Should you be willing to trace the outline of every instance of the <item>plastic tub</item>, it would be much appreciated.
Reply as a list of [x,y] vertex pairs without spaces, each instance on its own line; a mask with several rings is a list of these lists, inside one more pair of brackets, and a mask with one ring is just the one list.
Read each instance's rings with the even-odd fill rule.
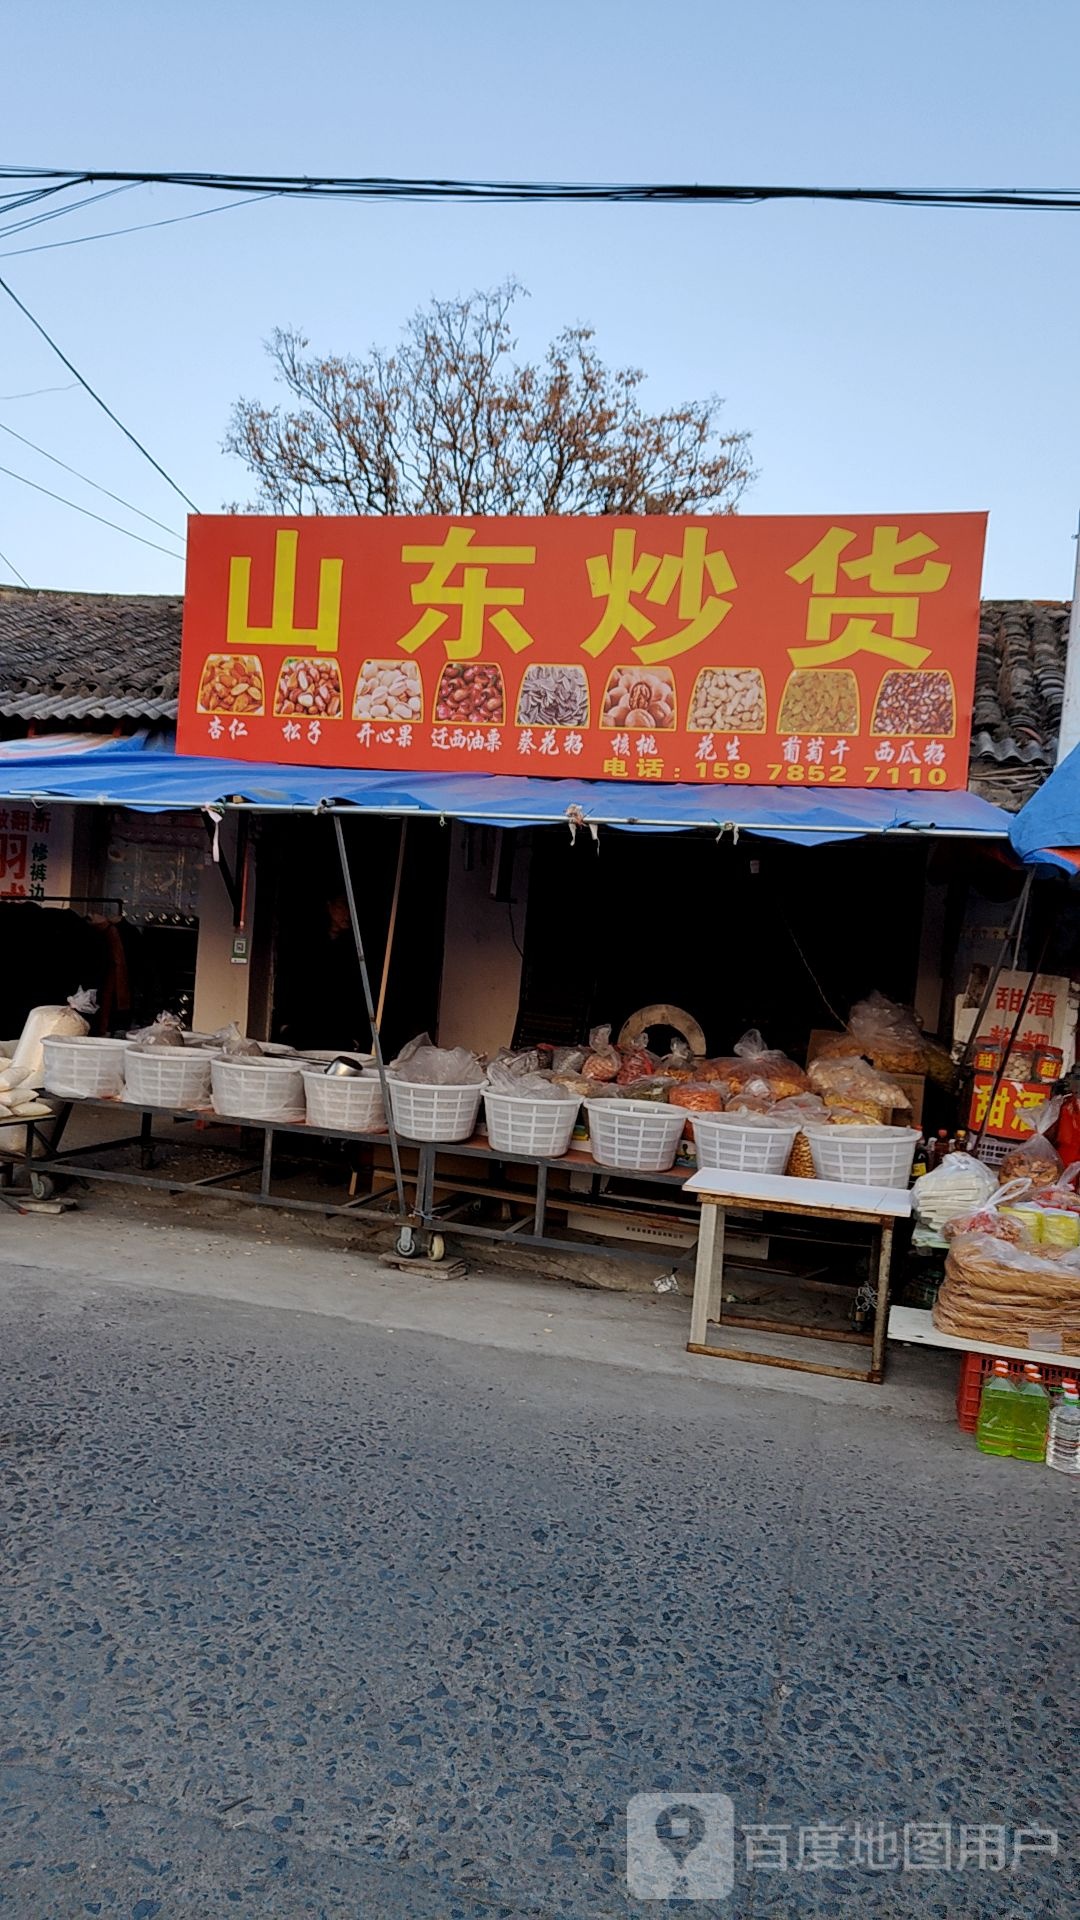
[[394,1127],[404,1137],[417,1141],[451,1143],[468,1139],[475,1131],[483,1085],[423,1085],[390,1078],[389,1088]]
[[311,1126],[362,1133],[385,1130],[386,1122],[382,1092],[377,1072],[366,1070],[359,1076],[328,1076],[324,1070],[308,1070],[303,1072],[308,1121]]
[[489,1143],[493,1150],[547,1159],[560,1158],[568,1151],[580,1105],[579,1100],[571,1094],[564,1099],[546,1099],[486,1090],[484,1096]]
[[241,1056],[211,1060],[212,1103],[215,1111],[225,1116],[258,1120],[302,1121],[306,1116],[302,1069],[295,1061],[273,1058]]
[[755,1124],[741,1116],[700,1112],[692,1115],[698,1167],[759,1173],[784,1174],[799,1127],[799,1122]]
[[209,1103],[212,1057],[209,1053],[185,1047],[142,1048],[128,1046],[125,1062],[126,1098],[134,1104],[185,1109],[206,1107]]
[[106,1097],[120,1094],[124,1084],[125,1057],[129,1047],[127,1040],[104,1037],[80,1036],[76,1037],[45,1037],[42,1042],[45,1090],[59,1095],[77,1097]]
[[909,1184],[915,1148],[919,1135],[915,1129],[869,1124],[837,1126],[805,1126],[818,1178],[849,1184],[906,1189]]
[[672,1166],[688,1115],[686,1110],[651,1101],[613,1099],[584,1102],[589,1122],[590,1150],[595,1161],[602,1166],[630,1171],[665,1171]]

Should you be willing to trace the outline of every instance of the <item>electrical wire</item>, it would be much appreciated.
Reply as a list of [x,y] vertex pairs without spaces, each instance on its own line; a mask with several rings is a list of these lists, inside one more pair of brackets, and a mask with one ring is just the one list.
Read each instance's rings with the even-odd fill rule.
[[79,200],[72,200],[0,229],[0,238],[4,238],[67,215],[100,201],[134,190],[138,183],[132,182],[110,188],[99,193],[85,196]]
[[74,390],[76,383],[72,382],[60,385],[8,394],[0,394],[0,402],[12,401],[54,393],[70,391]]
[[29,583],[21,573],[4,553],[0,550],[0,559],[9,572],[15,575],[22,585],[24,587],[29,589]]
[[19,473],[0,465],[0,472],[69,507],[145,545],[167,554],[171,558],[182,561],[184,556],[162,546],[76,503]]
[[124,424],[79,371],[4,279],[0,278],[0,289],[8,296],[35,328],[84,389],[149,463],[195,514],[199,511],[191,499]]
[[816,201],[920,207],[1011,210],[1080,211],[1080,188],[909,188],[667,182],[570,182],[436,178],[268,176],[241,173],[45,168],[0,166],[0,179],[65,185],[94,184],[105,182],[184,186],[229,193],[272,194],[299,198],[489,202],[756,204],[779,201]]
[[185,535],[162,523],[122,497],[117,495],[57,457],[49,453],[1,421],[0,429],[42,457],[57,465],[84,483],[182,543]]
[[[191,213],[133,225],[120,229],[115,229],[27,247],[0,252],[0,259],[22,256],[60,248],[86,244],[104,239],[151,230],[205,217],[279,197],[276,193],[267,192],[247,197],[243,199],[200,209]],[[0,238],[5,237],[0,230]]]

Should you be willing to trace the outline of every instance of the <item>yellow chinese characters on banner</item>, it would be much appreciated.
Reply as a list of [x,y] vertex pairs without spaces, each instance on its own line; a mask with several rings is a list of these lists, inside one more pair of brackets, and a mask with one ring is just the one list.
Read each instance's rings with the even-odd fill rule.
[[190,522],[178,745],[183,752],[296,764],[463,769],[645,781],[945,788],[965,786],[985,516],[964,514],[835,518],[680,517],[527,519],[438,519],[199,517]]

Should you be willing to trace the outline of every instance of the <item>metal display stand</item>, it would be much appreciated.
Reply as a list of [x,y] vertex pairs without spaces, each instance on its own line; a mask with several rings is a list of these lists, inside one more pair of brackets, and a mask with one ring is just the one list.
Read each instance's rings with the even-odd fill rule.
[[[218,1115],[211,1110],[129,1106],[119,1100],[86,1098],[65,1101],[61,1113],[131,1114],[132,1131],[58,1151],[58,1138],[34,1164],[34,1178],[51,1189],[58,1176],[178,1193],[207,1193],[239,1204],[356,1220],[395,1231],[399,1256],[445,1257],[445,1230],[492,1247],[513,1246],[552,1253],[619,1256],[672,1274],[706,1257],[714,1206],[700,1207],[685,1167],[655,1173],[620,1172],[600,1167],[587,1152],[573,1150],[555,1160],[493,1150],[484,1136],[453,1144],[398,1141],[402,1205],[398,1205],[398,1177],[374,1167],[368,1191],[346,1200],[312,1199],[281,1190],[281,1160],[303,1140],[388,1151],[387,1131],[361,1133],[290,1122]],[[769,1238],[813,1244],[826,1273],[829,1248],[852,1243],[828,1238],[827,1221],[854,1218],[850,1209],[787,1208],[765,1196],[742,1204],[758,1221],[729,1228],[729,1253],[737,1257],[743,1233],[760,1244],[763,1221]],[[230,1154],[225,1169],[188,1176],[157,1164],[158,1149],[178,1146]],[[851,1294],[851,1286],[772,1265],[756,1257],[746,1262],[757,1280],[775,1284],[783,1280],[824,1293]],[[739,1313],[739,1327],[808,1332],[785,1322],[764,1322]],[[814,1337],[871,1343],[871,1335],[818,1329]],[[51,1128],[52,1121],[27,1121],[28,1151]],[[558,1218],[588,1219],[578,1239],[557,1230]],[[879,1310],[874,1331],[874,1368],[879,1367],[885,1317]],[[136,1149],[138,1166],[115,1166],[116,1153]],[[586,1177],[573,1188],[558,1179],[567,1173]],[[637,1243],[622,1238],[627,1226],[643,1236]],[[865,1205],[873,1198],[866,1190],[854,1189]],[[492,1206],[503,1209],[502,1221],[491,1219]],[[712,1185],[740,1177],[713,1175]],[[785,1198],[797,1184],[784,1179]]]

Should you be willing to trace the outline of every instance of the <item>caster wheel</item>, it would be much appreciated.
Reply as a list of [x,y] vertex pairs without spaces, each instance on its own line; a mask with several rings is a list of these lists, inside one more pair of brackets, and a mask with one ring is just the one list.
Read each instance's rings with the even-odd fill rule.
[[396,1243],[396,1251],[401,1258],[409,1258],[416,1257],[418,1250],[414,1233],[411,1228],[403,1228],[399,1233]]
[[45,1174],[38,1172],[30,1172],[30,1190],[32,1198],[36,1201],[47,1201],[55,1195],[55,1184],[52,1178]]
[[429,1256],[434,1262],[442,1261],[445,1257],[446,1249],[444,1237],[440,1234],[435,1234],[431,1236],[429,1247]]

